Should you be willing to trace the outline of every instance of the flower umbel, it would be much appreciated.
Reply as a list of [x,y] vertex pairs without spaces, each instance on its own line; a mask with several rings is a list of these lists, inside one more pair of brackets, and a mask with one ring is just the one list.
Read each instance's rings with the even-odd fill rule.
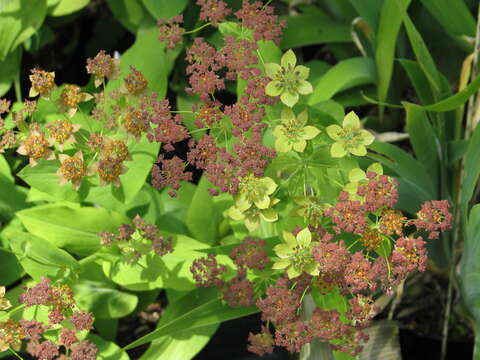
[[318,265],[313,256],[312,250],[318,243],[312,241],[311,231],[307,227],[299,232],[295,237],[292,233],[284,231],[283,236],[285,243],[277,245],[274,248],[275,253],[281,258],[273,264],[273,269],[286,269],[289,278],[294,278],[305,272],[311,275],[319,275]]
[[359,117],[352,111],[345,116],[342,127],[338,125],[331,125],[327,127],[327,133],[335,142],[330,149],[332,157],[343,157],[349,153],[358,156],[365,156],[367,152],[366,150],[366,146],[371,144],[374,140],[374,136],[366,130],[361,129]]
[[308,112],[305,110],[296,117],[293,111],[287,107],[283,107],[281,116],[282,124],[275,127],[272,134],[276,137],[275,146],[275,150],[281,152],[287,152],[293,149],[298,152],[304,152],[306,145],[306,140],[310,140],[316,137],[320,132],[320,130],[313,126],[306,125],[308,118]]
[[280,65],[275,63],[265,63],[265,69],[266,75],[272,80],[267,85],[265,91],[268,96],[279,96],[282,102],[289,107],[293,107],[299,100],[299,95],[305,95],[310,94],[313,90],[312,85],[306,81],[309,75],[309,69],[302,65],[296,66],[297,59],[293,51],[289,50],[282,56]]

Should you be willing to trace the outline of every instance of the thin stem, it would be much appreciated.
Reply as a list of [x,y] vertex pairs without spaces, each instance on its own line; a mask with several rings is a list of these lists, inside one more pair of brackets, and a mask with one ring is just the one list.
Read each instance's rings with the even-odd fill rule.
[[21,310],[25,307],[25,304],[20,304],[22,305],[19,305],[13,309],[6,313],[1,316],[0,317],[0,321],[4,321],[2,320],[8,317]]
[[9,347],[10,352],[19,359],[24,360],[23,357],[20,356],[17,352],[10,348]]
[[189,31],[184,32],[184,36],[185,35],[197,32],[201,30],[206,27],[210,26],[211,24],[211,22],[209,22],[207,23],[202,25],[197,28],[194,29]]

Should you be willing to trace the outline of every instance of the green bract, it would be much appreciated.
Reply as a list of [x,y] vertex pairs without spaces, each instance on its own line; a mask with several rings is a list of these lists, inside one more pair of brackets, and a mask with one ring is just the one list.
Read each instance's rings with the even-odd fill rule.
[[335,142],[331,147],[331,157],[342,157],[350,153],[357,156],[365,156],[367,153],[366,146],[371,144],[374,140],[374,136],[366,130],[361,129],[360,125],[360,121],[357,115],[352,111],[345,116],[342,127],[338,125],[331,125],[327,127],[327,133]]
[[283,107],[281,116],[282,124],[275,127],[272,134],[276,137],[275,146],[275,150],[279,152],[287,152],[293,149],[298,152],[303,152],[306,146],[306,140],[310,140],[317,136],[320,132],[320,130],[313,126],[305,126],[308,120],[308,114],[306,110],[302,112],[296,117],[293,111],[287,107]]
[[269,177],[258,178],[253,175],[249,175],[242,180],[239,187],[239,192],[235,200],[235,206],[242,211],[249,209],[253,204],[259,209],[264,209],[268,208],[270,204],[270,200],[269,196],[276,190],[277,186],[275,182]]
[[245,225],[250,232],[255,231],[259,227],[261,218],[262,219],[267,222],[274,222],[278,219],[278,215],[276,211],[271,207],[276,204],[281,200],[275,198],[271,198],[269,203],[269,207],[264,209],[258,209],[257,207],[253,206],[246,210],[241,211],[239,208],[234,205],[227,210],[227,215],[236,220],[241,221],[243,220]]
[[276,269],[286,269],[289,278],[294,278],[305,272],[311,275],[319,275],[318,265],[313,256],[312,252],[312,248],[318,244],[317,242],[311,242],[311,233],[308,227],[299,232],[295,238],[292,233],[284,231],[283,235],[285,242],[274,247],[274,250],[276,254],[280,259],[274,263],[273,268]]
[[350,171],[348,177],[349,181],[342,190],[349,192],[351,195],[355,195],[357,191],[359,185],[367,182],[367,178],[366,173],[370,172],[374,172],[378,175],[383,175],[383,166],[379,163],[373,163],[367,168],[366,172],[359,168],[355,168]]
[[265,63],[265,71],[267,76],[272,79],[267,85],[265,91],[268,96],[280,96],[281,101],[287,106],[292,107],[297,103],[300,95],[306,95],[312,93],[313,91],[312,85],[306,81],[309,75],[309,70],[307,67],[300,65],[296,66],[296,57],[293,51],[290,49],[282,56],[280,65],[275,63]]

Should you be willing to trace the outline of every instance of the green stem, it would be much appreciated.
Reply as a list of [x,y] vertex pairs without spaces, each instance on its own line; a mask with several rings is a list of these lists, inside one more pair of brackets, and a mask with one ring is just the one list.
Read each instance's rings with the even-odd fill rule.
[[25,307],[25,304],[20,304],[22,305],[19,305],[2,316],[0,316],[0,321],[2,321],[6,318],[9,317],[15,313],[21,310]]
[[10,348],[9,349],[13,355],[17,357],[19,359],[24,360],[23,357],[20,356],[17,352]]
[[197,32],[201,30],[206,27],[210,26],[211,24],[211,22],[209,22],[207,23],[202,25],[197,28],[194,29],[189,31],[184,32],[184,36],[185,35]]

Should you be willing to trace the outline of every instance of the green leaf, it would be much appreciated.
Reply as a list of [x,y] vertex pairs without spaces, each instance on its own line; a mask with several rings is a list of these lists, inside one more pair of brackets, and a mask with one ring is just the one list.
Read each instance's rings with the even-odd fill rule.
[[0,12],[0,61],[4,61],[7,55],[14,50],[24,41],[34,34],[41,26],[46,16],[47,8],[45,0],[32,1],[28,0],[12,0]]
[[104,231],[115,232],[121,224],[129,223],[131,221],[126,216],[100,208],[87,207],[79,208],[73,208],[60,205],[46,205],[44,206],[39,206],[17,212],[18,216],[27,230],[32,234],[44,239],[59,247],[64,248],[73,253],[81,256],[85,256],[91,254],[100,248],[100,240],[98,234]]
[[59,200],[65,200],[75,202],[80,201],[84,194],[86,184],[83,184],[79,191],[74,190],[71,184],[59,185],[59,177],[56,173],[60,165],[59,161],[55,160],[56,161],[42,160],[37,166],[33,167],[26,165],[17,175],[28,184],[40,191],[46,193]]
[[168,0],[142,0],[144,5],[155,19],[163,18],[164,19],[168,19],[177,15],[181,13],[185,8],[189,0],[174,0],[176,1]]
[[0,187],[2,194],[0,197],[0,218],[5,220],[9,220],[13,217],[15,212],[28,207],[26,203],[26,197],[27,189],[14,184],[12,181],[2,174],[0,174]]
[[417,198],[424,201],[435,198],[435,194],[433,185],[429,176],[425,169],[420,162],[412,157],[412,156],[396,146],[386,143],[374,142],[368,147],[373,150],[385,156],[379,156],[370,152],[368,156],[381,163],[400,176],[405,181],[409,184],[412,189],[415,189],[415,193]]
[[417,62],[411,60],[405,59],[397,59],[403,67],[407,74],[410,80],[415,89],[415,91],[420,100],[424,105],[434,103],[435,101],[433,93],[428,81],[428,79],[425,75],[420,66]]
[[[463,301],[468,311],[472,316],[474,320],[475,330],[476,335],[475,354],[479,353],[478,343],[480,318],[480,264],[478,260],[480,255],[480,205],[478,204],[471,209],[466,227],[466,231],[464,243],[464,247],[460,277],[460,285]],[[473,358],[478,359],[478,355]]]
[[476,25],[475,21],[469,9],[463,0],[421,0],[422,3],[440,24],[442,29],[443,29],[450,35],[455,38],[459,37],[463,35],[474,37]]
[[149,14],[148,13],[142,4],[141,0],[107,0],[107,4],[115,17],[120,23],[132,33],[136,33],[139,27],[142,22]]
[[90,0],[60,0],[60,2],[54,7],[49,11],[49,15],[56,17],[68,15],[80,10],[87,6],[90,2]]
[[321,21],[319,21],[317,14],[305,13],[301,15],[291,16],[286,16],[287,27],[283,32],[283,37],[280,45],[281,49],[287,49],[311,45],[327,43],[348,43],[352,41],[350,30],[350,26],[348,24],[335,21],[327,17]]
[[435,132],[429,120],[425,111],[419,106],[406,102],[402,103],[406,110],[406,122],[410,140],[418,160],[422,163],[424,167],[429,174],[434,187],[435,193],[438,193],[439,188],[440,155],[439,157],[440,148],[439,150],[440,145]]
[[370,25],[371,29],[375,31],[377,30],[383,3],[383,0],[373,0],[365,2],[364,0],[350,0],[350,2],[355,9],[364,20]]
[[86,339],[97,345],[98,350],[96,360],[128,360],[130,359],[126,352],[122,351],[114,342],[107,341],[96,335],[89,333]]
[[156,142],[150,142],[144,135],[140,141],[140,142],[133,144],[130,148],[130,152],[132,157],[132,161],[126,161],[125,166],[129,169],[125,174],[120,176],[121,188],[120,186],[121,200],[125,203],[130,203],[136,196],[144,184],[148,176],[157,157],[160,147],[160,143]]
[[22,50],[19,46],[14,51],[10,52],[3,61],[0,62],[0,96],[4,96],[10,89],[12,84],[19,75],[22,54]]
[[[155,330],[129,344],[122,349],[128,350],[153,341],[165,335],[173,335],[188,330],[193,330],[220,323],[226,321],[245,316],[258,312],[257,307],[245,307],[231,308],[219,298],[214,298],[199,305],[166,323],[159,327]],[[179,302],[188,302],[191,300],[187,297],[183,297]]]
[[[387,98],[391,77],[392,76],[397,37],[402,23],[402,14],[397,7],[402,6],[402,11],[406,11],[410,3],[410,0],[385,0],[382,9],[380,16],[379,25],[376,35],[376,39],[375,60],[377,69],[378,81],[378,98],[380,102],[384,102]],[[380,106],[380,117],[383,117],[383,106]]]
[[190,271],[191,262],[203,255],[197,250],[206,248],[207,245],[195,240],[182,235],[176,235],[173,244],[174,252],[161,257],[153,254],[149,254],[140,258],[136,264],[129,264],[122,261],[102,261],[102,267],[105,275],[116,283],[130,290],[137,291],[145,291],[163,287],[182,291],[191,290],[195,287],[192,275]]
[[[162,336],[153,342],[145,353],[141,356],[140,360],[157,360],[160,353],[162,358],[169,359],[189,360],[195,356],[206,344],[217,329],[220,324],[211,325],[191,330],[180,331],[173,335],[168,335]],[[189,292],[185,294],[181,298],[174,301],[169,297],[169,304],[157,325],[157,329],[174,320],[178,317],[200,305],[215,298],[217,294],[215,289],[212,288],[208,289],[200,289]]]
[[473,196],[480,173],[480,167],[478,163],[480,156],[480,127],[478,123],[473,133],[468,146],[467,152],[464,159],[464,169],[462,182],[461,201],[461,208],[463,216],[466,216],[469,203]]
[[136,308],[138,300],[136,295],[116,290],[114,285],[103,282],[83,280],[75,282],[72,289],[75,295],[75,300],[78,306],[82,309],[88,310],[93,312],[96,318],[118,318],[123,317],[131,313]]
[[465,103],[480,87],[480,75],[475,80],[470,83],[466,88],[459,92],[434,104],[423,106],[424,110],[431,111],[442,112],[454,110]]
[[0,264],[2,264],[2,275],[0,278],[0,286],[8,286],[15,282],[23,276],[24,272],[23,268],[17,258],[14,254],[10,252],[0,248]]
[[212,244],[216,242],[217,236],[217,228],[222,216],[216,212],[212,197],[208,192],[208,189],[214,187],[205,176],[202,176],[198,185],[197,186],[187,213],[186,222],[188,229],[195,239],[208,244]]
[[397,5],[397,9],[403,17],[404,26],[405,26],[409,40],[418,62],[429,81],[434,91],[438,94],[440,94],[442,89],[442,83],[441,78],[434,61],[425,43],[417,29],[408,15],[406,10]]
[[179,191],[177,191],[177,196],[173,198],[169,196],[167,191],[162,191],[160,197],[160,201],[163,207],[161,215],[157,220],[157,225],[159,225],[161,229],[172,233],[190,235],[185,221],[191,200],[194,195],[196,187],[192,183],[186,182],[181,182],[181,187]]
[[346,298],[340,294],[338,288],[333,290],[327,294],[323,294],[316,288],[312,288],[312,296],[316,304],[320,309],[325,310],[336,310],[343,315],[347,312],[348,308],[348,304]]
[[359,85],[371,84],[376,82],[375,66],[373,60],[369,58],[359,57],[342,61],[337,64],[327,71],[318,81],[312,94],[307,99],[307,104],[312,105],[330,99],[339,92]]
[[169,51],[165,51],[165,45],[158,41],[158,28],[155,26],[143,27],[138,30],[135,42],[121,57],[121,75],[119,79],[111,81],[107,84],[107,89],[114,89],[118,87],[121,81],[127,76],[130,71],[130,65],[134,65],[137,70],[141,71],[148,81],[148,87],[153,91],[157,92],[160,98],[165,97],[167,89],[167,80],[176,58],[181,49]]
[[28,233],[15,231],[8,231],[5,235],[8,239],[13,252],[14,252],[23,268],[33,279],[38,280],[43,276],[48,276],[56,277],[68,269],[78,272],[80,268],[79,263],[69,254],[65,251],[57,247],[50,242],[34,235]]

